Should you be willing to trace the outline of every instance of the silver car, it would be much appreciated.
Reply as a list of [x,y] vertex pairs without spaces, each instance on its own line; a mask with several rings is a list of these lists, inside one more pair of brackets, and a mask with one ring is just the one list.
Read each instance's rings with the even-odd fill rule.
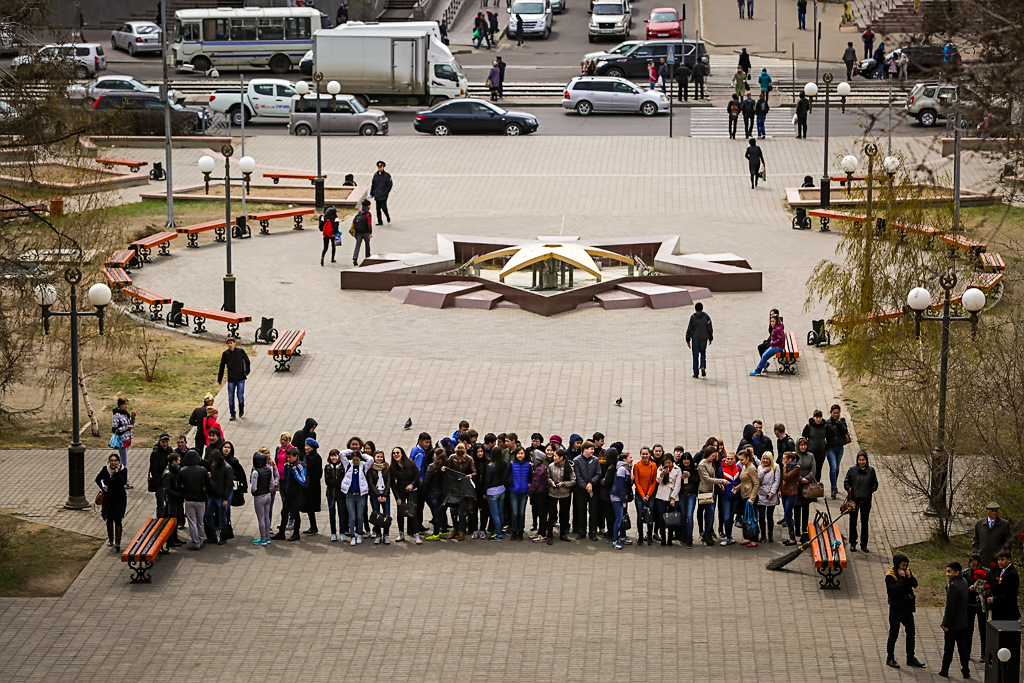
[[[122,93],[131,92],[150,92],[159,93],[160,86],[148,86],[132,77],[123,75],[105,75],[85,84],[73,84],[68,87],[68,98],[74,101],[79,99],[85,108],[91,108],[94,101],[102,95],[114,92]],[[180,104],[185,100],[184,94],[172,89],[168,92],[172,102]]]
[[669,97],[657,91],[641,89],[624,78],[596,76],[574,77],[566,87],[562,104],[563,108],[573,110],[581,116],[586,116],[594,112],[618,112],[639,113],[649,117],[669,110],[670,102]]
[[[357,133],[364,136],[383,135],[388,134],[388,118],[382,110],[366,108],[356,97],[349,95],[340,95],[333,97],[327,94],[320,94],[320,129],[322,133]],[[302,136],[316,135],[317,110],[315,97],[292,96],[289,129],[290,134]]]
[[144,52],[161,52],[161,29],[156,23],[147,21],[134,21],[125,23],[111,33],[111,46],[113,50],[121,49],[126,51],[133,56],[137,53]]

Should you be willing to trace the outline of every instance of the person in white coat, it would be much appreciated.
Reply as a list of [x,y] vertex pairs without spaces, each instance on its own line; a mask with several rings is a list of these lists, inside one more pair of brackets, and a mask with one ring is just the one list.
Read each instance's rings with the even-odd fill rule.
[[779,491],[782,478],[781,473],[777,467],[770,451],[762,454],[758,475],[760,483],[757,500],[757,509],[758,521],[761,535],[759,543],[773,543],[775,507],[779,504],[780,498]]
[[666,543],[666,536],[665,513],[671,511],[678,511],[676,507],[682,482],[681,475],[681,469],[675,464],[672,455],[668,454],[663,457],[657,476],[657,488],[655,495],[656,527],[660,537],[661,545],[672,546],[672,536],[679,530],[673,530],[669,535]]
[[341,490],[345,495],[351,539],[350,545],[354,546],[362,543],[362,533],[364,526],[364,515],[369,487],[366,474],[368,464],[365,455],[361,451],[346,450],[341,453],[341,462],[344,467],[344,473],[341,485]]

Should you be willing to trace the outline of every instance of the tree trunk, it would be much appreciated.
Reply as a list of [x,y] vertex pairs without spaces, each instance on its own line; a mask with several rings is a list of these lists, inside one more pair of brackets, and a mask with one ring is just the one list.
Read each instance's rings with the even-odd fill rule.
[[87,411],[92,434],[94,437],[98,437],[100,434],[98,423],[95,416],[84,380],[84,378],[80,375],[78,379],[78,383],[82,393],[83,398]]

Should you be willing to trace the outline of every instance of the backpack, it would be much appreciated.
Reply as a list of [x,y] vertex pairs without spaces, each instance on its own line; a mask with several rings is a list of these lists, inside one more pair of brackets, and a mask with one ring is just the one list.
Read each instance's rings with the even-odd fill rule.
[[334,222],[326,219],[325,215],[321,215],[319,221],[319,227],[324,237],[331,237],[335,235]]
[[352,227],[352,234],[363,234],[368,232],[368,228],[367,213],[360,211],[353,216]]

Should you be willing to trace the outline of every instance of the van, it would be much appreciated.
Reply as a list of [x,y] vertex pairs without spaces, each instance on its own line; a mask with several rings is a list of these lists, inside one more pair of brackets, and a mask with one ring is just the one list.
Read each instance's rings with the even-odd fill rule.
[[42,47],[35,53],[15,58],[12,62],[12,67],[17,71],[24,70],[37,71],[55,63],[75,62],[74,74],[76,78],[83,79],[95,76],[99,71],[106,70],[107,66],[103,46],[97,43],[82,43],[73,45],[64,45],[52,44]]
[[628,38],[632,25],[631,5],[628,0],[597,0],[592,6],[592,12],[588,27],[588,37],[590,42],[594,42],[598,37]]
[[[325,133],[357,133],[364,136],[384,135],[388,133],[388,118],[382,110],[365,108],[356,96],[348,95],[331,96],[327,94],[320,94],[320,132]],[[315,135],[317,130],[317,106],[315,96],[303,96],[295,95],[292,99],[289,126],[289,134],[304,136]]]
[[545,39],[550,38],[553,21],[553,8],[550,0],[516,0],[508,10],[509,20],[506,32],[507,37],[511,39],[515,37],[517,26],[517,16],[523,20],[523,36],[536,35]]

